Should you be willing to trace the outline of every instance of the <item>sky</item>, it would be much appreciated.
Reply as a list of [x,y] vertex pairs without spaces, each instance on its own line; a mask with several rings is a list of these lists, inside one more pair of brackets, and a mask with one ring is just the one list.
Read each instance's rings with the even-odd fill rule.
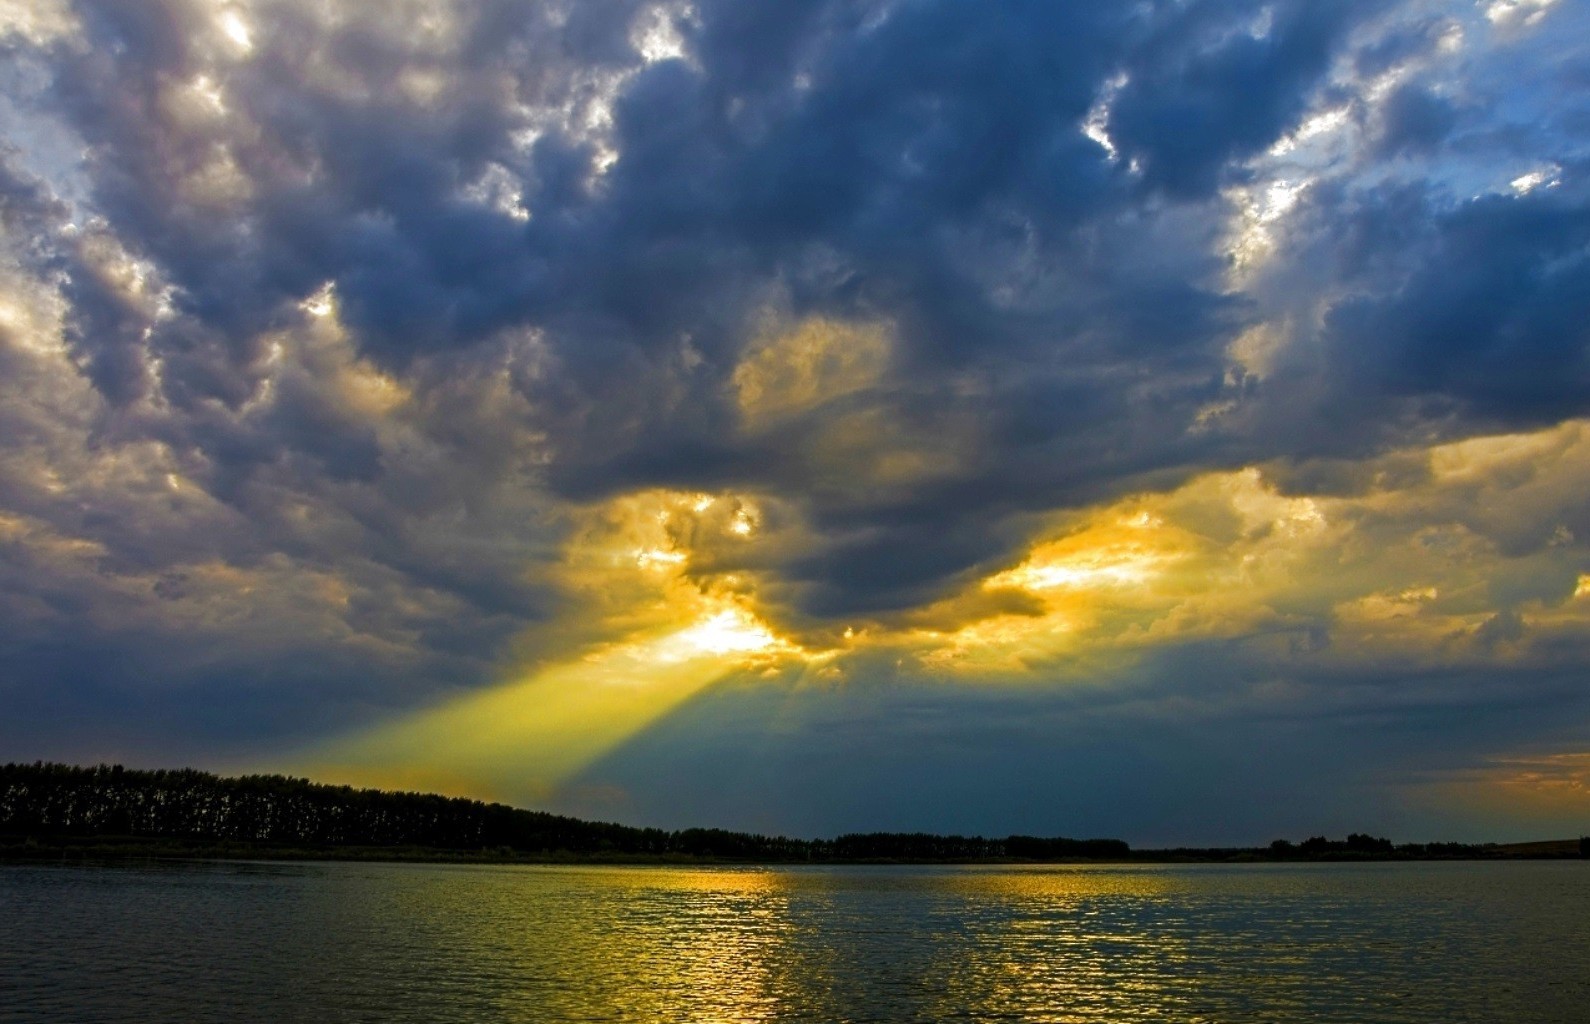
[[1555,838],[1590,832],[1590,7],[1567,0],[1162,0],[1056,3],[1037,0],[667,0],[0,0],[0,757],[255,772],[456,794],[641,825],[714,826],[808,836],[875,830],[1122,837],[1137,845],[1247,843],[1362,830],[1404,841]]

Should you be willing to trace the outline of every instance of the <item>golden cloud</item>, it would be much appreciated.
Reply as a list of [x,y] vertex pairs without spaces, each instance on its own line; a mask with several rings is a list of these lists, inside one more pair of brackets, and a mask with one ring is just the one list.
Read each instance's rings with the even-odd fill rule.
[[850,324],[824,318],[811,318],[782,333],[768,333],[754,341],[729,380],[747,431],[760,432],[847,396],[868,390],[881,380],[888,367],[893,347],[892,334],[881,324]]

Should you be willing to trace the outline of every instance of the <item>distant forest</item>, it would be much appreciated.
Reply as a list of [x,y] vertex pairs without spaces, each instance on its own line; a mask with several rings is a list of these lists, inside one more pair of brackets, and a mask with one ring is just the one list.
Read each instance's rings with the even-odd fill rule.
[[276,775],[225,778],[197,770],[135,770],[117,766],[84,767],[40,762],[0,766],[0,854],[25,857],[60,852],[208,856],[439,858],[518,860],[696,860],[781,863],[1084,861],[1188,861],[1394,859],[1590,856],[1590,839],[1504,846],[1447,843],[1394,845],[1387,839],[1356,833],[1339,842],[1317,836],[1295,844],[1284,839],[1256,849],[1132,850],[1124,840],[1023,837],[988,838],[906,833],[864,833],[814,841],[700,828],[673,831],[596,822],[441,795],[349,788]]
[[1131,853],[1125,841],[1011,836],[1003,839],[919,834],[855,834],[814,841],[700,828],[671,831],[588,821],[461,798],[317,784],[304,779],[270,775],[224,778],[196,770],[134,770],[116,766],[85,767],[39,763],[6,765],[0,769],[0,837],[59,846],[63,840],[167,840],[190,844],[323,851],[351,848],[413,849],[494,854],[506,857],[632,857],[646,859],[704,859],[756,862],[848,862],[874,860],[966,862],[999,860],[1124,859]]

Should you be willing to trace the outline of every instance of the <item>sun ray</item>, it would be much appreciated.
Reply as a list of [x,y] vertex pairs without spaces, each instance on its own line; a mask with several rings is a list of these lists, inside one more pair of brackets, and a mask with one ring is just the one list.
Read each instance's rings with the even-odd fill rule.
[[734,670],[799,655],[801,650],[741,607],[727,606],[681,628],[660,635],[610,644],[579,659],[536,671],[516,681],[427,710],[350,737],[339,737],[296,758],[293,769],[336,782],[391,786],[396,776],[406,785],[490,799],[546,799],[564,780]]

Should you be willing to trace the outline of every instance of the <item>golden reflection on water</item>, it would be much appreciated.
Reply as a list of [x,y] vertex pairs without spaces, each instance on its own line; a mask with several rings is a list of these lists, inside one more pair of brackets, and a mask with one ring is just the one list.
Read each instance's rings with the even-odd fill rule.
[[0,900],[15,927],[0,931],[0,990],[22,1020],[115,1020],[126,1024],[369,1021],[384,1024],[605,1021],[722,1024],[947,1020],[1062,1022],[1256,1021],[1409,1024],[1437,1021],[1580,1022],[1590,998],[1589,872],[1574,864],[1435,864],[1236,867],[833,868],[501,867],[426,865],[218,865],[99,871],[0,868]]
[[1338,926],[1355,911],[1349,900],[1313,901],[1306,912],[1287,905],[1307,892],[1284,873],[1260,876],[1260,891],[1232,896],[1195,871],[1121,868],[742,869],[570,867],[500,869],[483,879],[481,871],[436,869],[400,904],[417,948],[427,948],[443,975],[463,977],[490,996],[491,1018],[507,1021],[687,1021],[714,1024],[867,1019],[857,1007],[889,1007],[888,1019],[932,1021],[969,1018],[1060,1022],[1189,1020],[1199,1005],[1244,1019],[1264,1008],[1304,1009],[1301,999],[1323,970],[1347,982],[1363,965],[1365,934]]
[[683,871],[645,876],[644,886],[674,896],[687,895],[673,912],[642,912],[629,920],[635,927],[619,930],[602,950],[606,960],[628,977],[626,1004],[614,1009],[635,1020],[674,1020],[681,1006],[694,1005],[689,1019],[707,1024],[749,1024],[777,1019],[781,1000],[774,966],[784,960],[783,947],[791,927],[782,878],[767,872],[704,873]]
[[[752,1024],[776,1020],[787,1000],[779,968],[790,960],[785,944],[792,931],[786,874],[757,870],[536,868],[502,870],[483,888],[478,872],[443,870],[441,886],[433,878],[401,904],[415,934],[429,935],[438,950],[450,951],[450,965],[493,981],[493,1019],[529,1024],[555,1020],[691,1021],[703,1024]],[[479,963],[511,963],[500,979],[479,971]]]
[[1157,928],[1152,908],[1169,903],[1179,885],[1171,876],[1149,871],[1032,869],[968,870],[949,879],[946,887],[960,898],[956,913],[965,923],[963,938],[945,955],[943,991],[931,1011],[934,1016],[953,1017],[961,1007],[976,1005],[995,1015],[1033,1021],[1158,1020],[1172,1018],[1176,995],[1163,967],[1188,959],[1188,939]]

